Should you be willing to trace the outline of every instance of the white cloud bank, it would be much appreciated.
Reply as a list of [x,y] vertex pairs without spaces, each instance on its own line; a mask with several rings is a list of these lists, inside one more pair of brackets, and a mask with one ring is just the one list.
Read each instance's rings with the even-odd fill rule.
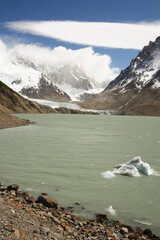
[[154,41],[156,37],[160,36],[160,21],[154,22],[127,23],[121,23],[99,22],[86,22],[64,21],[18,21],[16,22],[10,22],[6,23],[6,26],[11,29],[21,32],[33,34],[56,39],[77,44],[93,46],[107,47],[111,48],[134,49],[142,49],[150,41]]
[[20,68],[19,64],[15,65],[16,60],[17,56],[20,59],[32,62],[37,66],[49,68],[58,68],[67,64],[75,66],[76,65],[82,67],[87,75],[95,79],[96,82],[101,85],[105,81],[105,86],[112,80],[116,77],[119,72],[118,68],[110,68],[111,60],[110,56],[106,55],[101,55],[93,51],[92,47],[88,47],[75,50],[67,49],[64,47],[60,46],[53,49],[45,47],[38,46],[34,44],[18,44],[11,48],[7,48],[3,41],[0,38],[0,73],[5,73],[4,71],[11,74],[21,72],[21,68]]

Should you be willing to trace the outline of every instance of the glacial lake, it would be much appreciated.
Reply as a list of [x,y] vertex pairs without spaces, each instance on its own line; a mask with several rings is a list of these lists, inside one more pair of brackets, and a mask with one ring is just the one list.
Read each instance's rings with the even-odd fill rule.
[[[0,181],[6,185],[13,183],[18,183],[22,191],[28,191],[32,196],[36,196],[45,191],[59,202],[59,206],[70,206],[76,208],[74,213],[82,217],[94,218],[95,213],[106,213],[110,219],[119,220],[136,227],[149,228],[160,235],[160,127],[160,118],[156,117],[120,116],[98,115],[71,115],[49,114],[17,114],[18,117],[32,120],[37,123],[29,126],[0,130]],[[101,174],[107,171],[113,171],[115,165],[128,162],[135,156],[141,156],[142,160],[148,163],[155,170],[157,174],[148,176],[142,174],[140,177],[132,177],[117,175],[110,178],[104,178]],[[108,209],[111,205],[115,211],[116,215],[113,215]],[[76,201],[81,205],[75,205]]]

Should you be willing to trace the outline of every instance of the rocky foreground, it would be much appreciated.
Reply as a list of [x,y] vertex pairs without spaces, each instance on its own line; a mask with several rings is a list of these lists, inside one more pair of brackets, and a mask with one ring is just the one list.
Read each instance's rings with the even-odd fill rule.
[[96,218],[93,220],[83,219],[83,220],[74,215],[70,208],[64,208],[62,207],[58,208],[58,202],[54,199],[50,197],[45,193],[43,193],[36,199],[32,197],[26,192],[19,191],[19,186],[16,184],[12,184],[6,188],[0,185],[0,239],[10,240],[9,239],[15,240],[48,239],[58,240],[63,239],[105,239],[116,240],[121,239],[126,240],[153,239],[157,240],[160,239],[157,235],[153,234],[151,230],[147,229],[143,230],[139,228],[134,229],[130,226],[124,224],[118,221],[110,221],[105,214],[96,214]]

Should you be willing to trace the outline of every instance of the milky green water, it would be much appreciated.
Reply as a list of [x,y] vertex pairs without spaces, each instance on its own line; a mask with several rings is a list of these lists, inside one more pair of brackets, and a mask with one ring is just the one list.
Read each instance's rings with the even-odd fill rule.
[[[150,117],[110,116],[78,115],[62,115],[50,114],[46,115],[32,114],[19,114],[18,117],[30,119],[37,122],[35,125],[9,129],[0,130],[0,181],[5,184],[18,183],[21,189],[30,192],[33,196],[37,196],[42,192],[47,192],[51,196],[58,200],[60,206],[71,206],[75,207],[75,212],[84,217],[94,217],[94,213],[106,213],[110,218],[125,221],[123,222],[144,228],[150,228],[154,231],[160,234],[160,176],[149,176],[131,177],[116,175],[115,177],[108,179],[102,177],[101,173],[108,170],[112,171],[115,164],[124,163],[136,156],[140,156],[144,162],[148,162],[153,169],[160,173],[160,118]],[[116,216],[112,216],[107,210],[110,205],[116,210]],[[79,206],[74,205],[75,202],[80,202]],[[136,222],[137,220],[146,224]]]

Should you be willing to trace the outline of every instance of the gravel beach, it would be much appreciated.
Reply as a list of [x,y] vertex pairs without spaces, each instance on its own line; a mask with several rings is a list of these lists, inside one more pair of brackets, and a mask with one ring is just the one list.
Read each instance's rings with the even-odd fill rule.
[[74,214],[70,208],[58,207],[58,202],[54,199],[48,196],[47,193],[43,193],[36,199],[31,196],[26,192],[20,191],[18,184],[13,184],[7,187],[0,185],[0,239],[10,240],[9,239],[15,240],[19,239],[20,240],[27,239],[25,240],[51,239],[55,240],[66,239],[75,239],[79,240],[84,239],[101,239],[116,240],[120,239],[127,240],[134,239],[139,240],[152,239],[156,240],[160,239],[157,235],[153,234],[150,229],[143,230],[139,228],[135,229],[118,221],[112,221],[108,219],[107,215],[103,214],[95,214],[95,219],[91,220],[87,219],[80,219],[76,216]]

